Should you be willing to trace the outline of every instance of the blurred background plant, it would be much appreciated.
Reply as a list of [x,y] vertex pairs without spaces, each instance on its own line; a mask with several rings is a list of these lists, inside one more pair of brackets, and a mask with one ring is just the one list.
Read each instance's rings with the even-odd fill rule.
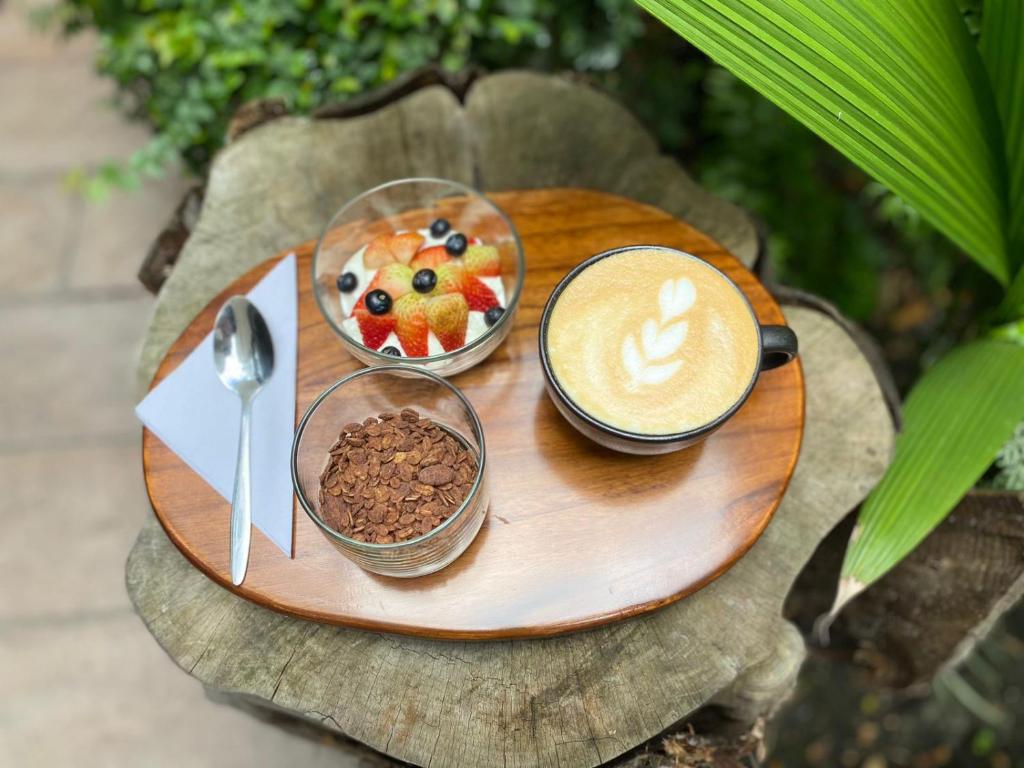
[[[155,139],[126,163],[109,163],[83,181],[92,195],[101,195],[114,186],[133,186],[180,157],[191,171],[202,174],[223,139],[229,118],[239,103],[258,98],[279,98],[292,113],[304,113],[381,84],[406,71],[434,62],[454,71],[473,63],[484,67],[529,66],[547,69],[609,69],[643,30],[639,14],[627,0],[561,3],[554,0],[518,0],[463,2],[456,0],[371,0],[367,2],[298,0],[252,0],[229,2],[214,0],[65,0],[39,11],[36,18],[72,33],[91,26],[99,33],[98,70],[117,82],[122,110],[151,124]],[[596,7],[599,23],[590,18]]]

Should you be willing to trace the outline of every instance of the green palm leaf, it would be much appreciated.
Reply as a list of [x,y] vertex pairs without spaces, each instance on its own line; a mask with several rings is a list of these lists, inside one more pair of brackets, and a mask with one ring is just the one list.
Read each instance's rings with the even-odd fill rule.
[[844,562],[841,585],[836,601],[838,608],[895,564],[938,524],[986,470],[1024,416],[1024,348],[1016,343],[985,338],[956,349],[928,371],[909,394],[904,408],[904,430],[897,438],[894,459],[884,478],[864,503]]
[[982,61],[952,0],[642,0],[639,4],[830,143],[873,176],[911,203],[921,214],[1005,285],[1010,276],[1005,237],[1006,185],[1003,143],[991,90]]
[[986,0],[983,17],[980,50],[991,81],[995,99],[1002,121],[1009,180],[1009,209],[1008,232],[1011,266],[1019,270],[1024,266],[1024,4],[1019,0]]

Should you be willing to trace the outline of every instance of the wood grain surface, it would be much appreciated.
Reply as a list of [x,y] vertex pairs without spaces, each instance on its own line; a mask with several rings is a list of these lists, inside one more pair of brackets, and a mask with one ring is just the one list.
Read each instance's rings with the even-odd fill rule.
[[[527,263],[526,280],[513,333],[488,361],[454,378],[478,411],[487,439],[492,499],[487,520],[471,548],[452,566],[432,576],[405,581],[366,573],[341,556],[296,504],[294,560],[285,556],[257,530],[254,534],[248,576],[241,588],[231,588],[228,576],[228,504],[152,434],[144,429],[143,457],[146,482],[154,510],[171,539],[193,564],[221,585],[261,605],[296,616],[343,625],[435,637],[468,639],[554,635],[646,612],[690,594],[728,569],[756,541],[781,500],[798,456],[803,424],[804,390],[799,362],[763,374],[750,399],[730,422],[699,447],[659,457],[631,457],[601,449],[566,425],[546,396],[537,355],[537,326],[543,304],[554,285],[571,267],[600,250],[633,243],[664,244],[694,253],[723,270],[742,287],[762,322],[784,323],[780,308],[747,269],[706,235],[654,208],[606,194],[580,190],[555,189],[490,195],[512,218],[523,241]],[[309,277],[312,242],[297,247],[299,275],[299,330],[297,418],[325,387],[358,366],[323,320],[313,300]],[[280,254],[245,275],[210,303],[171,347],[152,385],[167,376],[211,329],[216,310],[228,295],[247,291],[285,254]]]

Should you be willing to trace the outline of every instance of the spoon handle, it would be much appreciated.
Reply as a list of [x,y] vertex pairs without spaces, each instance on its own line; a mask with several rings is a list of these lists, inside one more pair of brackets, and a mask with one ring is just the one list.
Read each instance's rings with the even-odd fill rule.
[[250,457],[251,411],[251,398],[242,398],[241,424],[232,505],[230,529],[230,562],[232,583],[237,586],[243,582],[246,574],[251,539],[252,499]]

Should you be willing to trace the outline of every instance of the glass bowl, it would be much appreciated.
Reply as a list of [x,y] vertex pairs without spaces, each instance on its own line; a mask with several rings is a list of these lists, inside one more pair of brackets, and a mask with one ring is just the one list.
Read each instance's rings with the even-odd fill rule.
[[[387,576],[412,577],[433,573],[452,563],[471,543],[480,529],[489,504],[486,476],[486,452],[482,427],[472,406],[458,389],[435,374],[405,365],[393,365],[360,369],[330,386],[312,403],[297,427],[292,450],[292,475],[295,491],[302,506],[327,539],[343,554],[366,570]],[[330,450],[345,425],[387,412],[398,412],[409,407],[445,429],[468,448],[477,461],[477,472],[467,497],[454,513],[433,530],[416,538],[390,544],[365,543],[345,536],[328,525],[321,516],[319,496],[320,477],[327,464]]]
[[[414,178],[389,182],[363,193],[346,204],[331,219],[319,241],[313,259],[314,294],[321,312],[348,350],[360,361],[371,366],[401,363],[448,376],[461,372],[482,361],[503,341],[511,329],[519,300],[525,271],[524,256],[519,238],[509,218],[493,203],[477,191],[456,182],[430,178]],[[433,337],[431,345],[439,353],[426,356],[398,358],[363,344],[358,324],[350,316],[351,308],[366,290],[375,271],[366,271],[359,252],[378,235],[415,231],[429,234],[430,223],[440,218],[446,219],[452,227],[439,238],[429,236],[424,246],[444,243],[451,234],[462,233],[498,250],[501,276],[484,278],[505,309],[500,317],[488,328],[482,312],[470,312],[468,342],[463,346],[445,353]],[[337,281],[345,271],[356,275],[356,286],[344,294]],[[392,341],[384,341],[380,348],[399,347]],[[481,331],[480,335],[471,338],[473,331]]]

